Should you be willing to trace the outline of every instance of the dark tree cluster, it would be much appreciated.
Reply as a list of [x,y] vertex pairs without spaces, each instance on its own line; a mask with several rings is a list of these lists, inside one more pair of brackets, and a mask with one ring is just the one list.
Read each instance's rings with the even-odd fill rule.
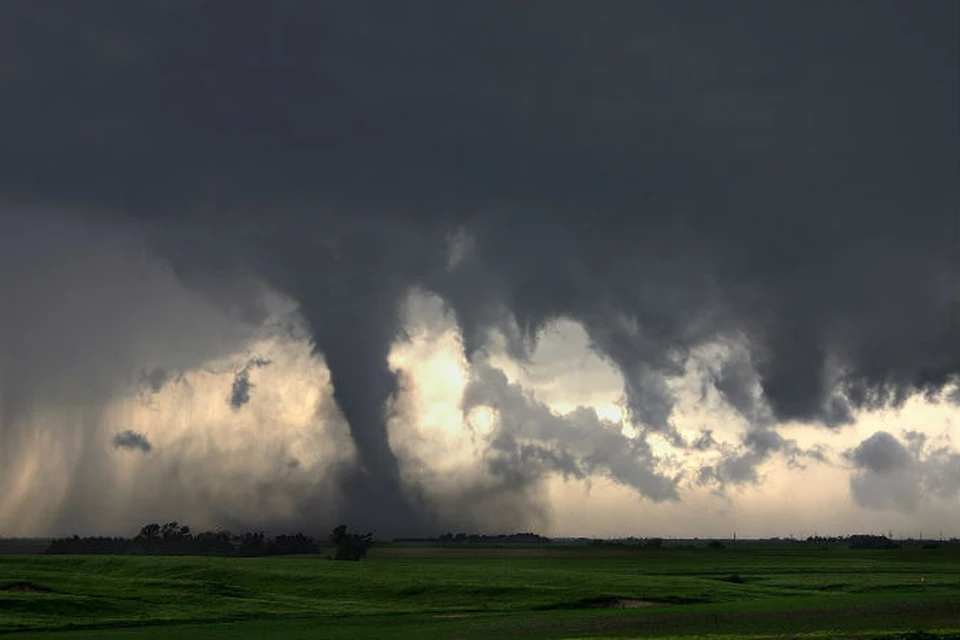
[[144,526],[134,538],[110,537],[83,537],[75,536],[53,540],[47,550],[47,554],[99,554],[122,555],[132,554],[155,555],[229,555],[252,556],[302,554],[318,553],[320,549],[316,540],[301,533],[270,538],[262,532],[250,532],[234,535],[227,531],[208,531],[193,533],[188,526],[171,522],[164,524],[152,523]]
[[918,545],[924,549],[935,549],[944,544],[953,545],[960,543],[960,538],[942,539],[938,542],[928,539],[918,538],[920,539],[909,538],[897,542],[889,536],[864,534],[854,534],[856,535],[827,537],[821,536],[812,536],[807,538],[807,542],[823,544],[847,544],[850,549],[892,549],[901,548],[901,544],[912,545]]
[[358,561],[366,556],[367,551],[373,544],[373,533],[368,533],[364,534],[350,533],[347,529],[346,525],[340,525],[332,531],[329,539],[336,546],[334,557],[335,560],[353,561]]
[[852,535],[847,538],[848,547],[851,549],[898,549],[902,546],[886,536],[880,535],[856,534],[858,535]]
[[76,535],[72,537],[53,539],[44,552],[48,554],[76,554],[99,555],[124,555],[138,553],[144,553],[144,551],[138,548],[132,539],[119,537],[80,537]]

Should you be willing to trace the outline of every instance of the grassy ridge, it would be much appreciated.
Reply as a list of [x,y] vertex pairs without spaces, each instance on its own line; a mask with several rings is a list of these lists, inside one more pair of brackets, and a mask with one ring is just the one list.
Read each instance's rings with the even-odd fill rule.
[[[960,627],[960,549],[861,551],[803,548],[666,549],[658,550],[546,546],[516,549],[409,547],[379,548],[362,563],[336,563],[317,557],[262,558],[43,556],[0,556],[0,633],[10,637],[89,638],[168,638],[175,624],[177,637],[285,638],[442,637],[518,637],[661,636],[703,633],[776,634],[841,630],[847,633]],[[620,599],[663,604],[627,609],[597,608]],[[46,592],[2,590],[14,583],[26,583]]]

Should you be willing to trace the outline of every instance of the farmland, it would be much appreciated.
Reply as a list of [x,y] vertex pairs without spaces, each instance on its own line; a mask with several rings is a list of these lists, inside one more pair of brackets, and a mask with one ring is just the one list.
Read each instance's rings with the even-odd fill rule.
[[716,636],[739,637],[898,637],[955,637],[960,635],[960,545],[924,549],[917,546],[886,550],[850,550],[842,546],[736,544],[721,548],[667,545],[660,549],[581,545],[378,545],[362,562],[334,562],[321,555],[286,557],[87,556],[0,555],[0,638],[62,640],[192,638],[531,638],[600,638]]

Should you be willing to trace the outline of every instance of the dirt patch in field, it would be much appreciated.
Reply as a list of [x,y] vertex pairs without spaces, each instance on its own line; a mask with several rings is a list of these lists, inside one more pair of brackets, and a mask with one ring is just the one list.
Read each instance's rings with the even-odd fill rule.
[[623,609],[640,608],[663,605],[660,603],[646,600],[622,598],[612,598],[594,603],[594,606],[605,608],[612,608]]
[[51,593],[53,590],[28,582],[15,582],[2,587],[0,587],[0,590],[6,591],[17,592],[40,593]]
[[661,606],[665,603],[647,600],[631,598],[607,597],[602,598],[596,598],[585,600],[581,603],[587,607],[598,608],[627,609],[651,607],[654,606]]

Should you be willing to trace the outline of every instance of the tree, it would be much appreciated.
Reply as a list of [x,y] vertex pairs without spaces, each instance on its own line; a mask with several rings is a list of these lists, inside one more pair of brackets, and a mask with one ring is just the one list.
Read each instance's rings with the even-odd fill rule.
[[359,534],[348,532],[346,525],[341,524],[334,529],[330,536],[330,540],[336,547],[336,551],[334,557],[335,560],[341,560],[358,561],[366,556],[367,550],[373,543],[373,533]]
[[266,550],[266,545],[265,534],[262,532],[248,532],[241,535],[239,539],[238,554],[244,556],[251,556],[264,555]]
[[143,526],[134,540],[138,547],[145,553],[152,553],[156,551],[159,546],[161,539],[161,526],[157,523],[153,523]]

